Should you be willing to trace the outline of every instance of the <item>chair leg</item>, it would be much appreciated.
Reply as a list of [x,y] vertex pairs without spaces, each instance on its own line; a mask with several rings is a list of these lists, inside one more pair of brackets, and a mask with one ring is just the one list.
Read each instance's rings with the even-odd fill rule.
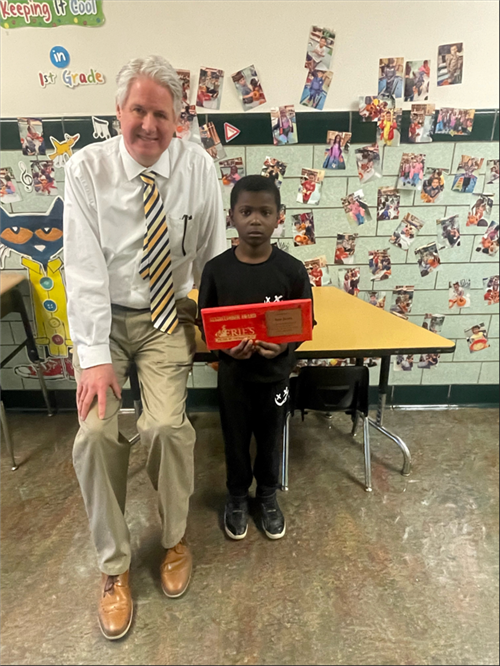
[[48,416],[53,416],[54,412],[51,406],[49,396],[44,377],[43,376],[43,372],[39,361],[35,361],[34,363],[36,370],[40,386],[46,407],[48,412]]
[[18,466],[16,463],[14,455],[13,447],[8,426],[4,405],[2,400],[0,403],[0,421],[6,445],[12,460],[12,468],[11,466],[12,471],[18,470]]
[[365,489],[368,493],[372,491],[371,464],[370,437],[369,428],[370,426],[368,418],[364,415],[363,422],[364,446],[364,454],[365,476]]
[[358,433],[359,425],[360,421],[362,417],[361,413],[358,411],[356,411],[353,417],[353,425],[351,433],[352,437],[356,437]]
[[286,492],[289,488],[288,487],[288,471],[289,449],[289,428],[290,412],[287,412],[284,425],[283,432],[282,460],[281,475],[281,490]]

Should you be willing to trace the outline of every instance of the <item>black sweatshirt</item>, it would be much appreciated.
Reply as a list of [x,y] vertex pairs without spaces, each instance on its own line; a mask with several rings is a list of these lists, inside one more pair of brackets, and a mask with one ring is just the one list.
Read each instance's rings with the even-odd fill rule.
[[[312,290],[306,269],[300,261],[273,245],[270,257],[262,263],[254,264],[241,262],[236,256],[234,247],[217,256],[206,264],[202,276],[198,301],[199,309],[223,306],[239,305],[300,299],[312,299]],[[267,359],[256,352],[248,360],[237,360],[220,350],[219,361],[229,365],[241,381],[269,382],[277,382],[287,378],[295,364],[295,356],[294,351],[301,343],[291,343],[285,351],[273,359]]]

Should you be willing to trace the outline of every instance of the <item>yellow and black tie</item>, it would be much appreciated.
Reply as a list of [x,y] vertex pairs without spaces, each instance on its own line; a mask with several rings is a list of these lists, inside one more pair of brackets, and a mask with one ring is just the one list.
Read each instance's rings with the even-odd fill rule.
[[174,331],[178,323],[178,319],[175,302],[168,228],[162,200],[155,181],[156,174],[151,171],[144,171],[140,176],[144,184],[144,189],[143,193],[146,224],[143,246],[143,255],[139,270],[140,274],[143,279],[149,278],[150,286],[150,300],[151,316],[154,327],[169,334]]

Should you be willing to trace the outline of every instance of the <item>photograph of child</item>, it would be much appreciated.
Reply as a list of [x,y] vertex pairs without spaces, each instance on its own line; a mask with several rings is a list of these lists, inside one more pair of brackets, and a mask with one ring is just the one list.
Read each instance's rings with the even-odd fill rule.
[[345,170],[346,164],[344,154],[348,153],[350,145],[351,133],[347,132],[327,131],[327,145],[325,152],[323,166],[324,169],[330,169]]
[[377,198],[377,221],[399,219],[400,196],[399,192],[396,188],[388,187],[383,187],[378,189]]
[[196,106],[212,110],[219,110],[221,99],[224,75],[224,71],[219,69],[205,68],[200,68],[199,82],[196,100]]
[[434,130],[435,104],[412,104],[410,115],[410,121],[408,139],[410,143],[428,143],[432,142],[432,137]]
[[292,215],[292,217],[294,228],[294,246],[297,247],[307,245],[311,245],[316,243],[315,236],[314,218],[312,212]]
[[412,308],[414,293],[414,286],[397,286],[393,291],[393,302],[390,308],[390,312],[406,320],[407,320]]
[[440,315],[425,314],[423,323],[422,327],[429,331],[437,334],[441,333],[445,318],[444,316]]
[[48,161],[38,162],[31,162],[31,170],[33,181],[34,194],[46,196],[55,196],[59,194],[55,179],[55,174],[54,163],[50,160]]
[[497,254],[499,247],[499,223],[492,221],[489,226],[487,230],[481,240],[479,245],[476,249],[476,251],[489,256],[494,256]]
[[379,60],[378,96],[383,99],[394,98],[399,98],[403,97],[403,70],[404,58],[383,58]]
[[417,365],[418,368],[427,369],[431,369],[436,367],[439,363],[440,355],[435,353],[429,353],[420,356],[419,361]]
[[488,170],[486,178],[486,185],[498,184],[500,176],[500,167],[499,169],[500,160],[496,159],[491,160],[487,160],[487,170]]
[[266,156],[260,175],[273,179],[278,189],[280,188],[287,168],[287,164],[274,158]]
[[488,340],[488,334],[486,329],[484,323],[481,323],[464,330],[468,345],[471,353],[484,350],[490,346]]
[[382,250],[373,250],[369,251],[369,267],[372,274],[372,280],[376,280],[378,281],[388,279],[392,273],[391,261],[388,249]]
[[484,295],[484,299],[488,305],[495,305],[499,303],[499,298],[500,276],[496,275],[488,278],[483,278]]
[[380,153],[378,144],[373,144],[356,150],[355,151],[355,155],[359,180],[362,184],[366,183],[376,178],[381,178],[382,176]]
[[331,277],[328,271],[327,261],[326,256],[321,256],[310,260],[306,260],[303,262],[308,273],[311,286],[316,287],[327,286],[331,285]]
[[384,99],[380,99],[379,97],[367,96],[359,96],[359,114],[363,122],[373,122],[378,121],[382,114],[395,107],[395,102],[394,98]]
[[300,101],[300,104],[319,110],[323,110],[324,105],[333,76],[333,72],[319,69],[315,69],[308,72]]
[[464,193],[473,193],[477,180],[477,176],[473,172],[479,170],[484,162],[484,158],[477,158],[466,155],[462,155],[452,186],[453,191]]
[[424,222],[412,214],[408,212],[393,233],[388,241],[403,250],[408,251],[422,227]]
[[397,355],[394,362],[394,371],[412,371],[414,362],[414,357],[413,353],[408,355]]
[[360,271],[360,267],[351,267],[338,270],[338,284],[340,289],[353,296],[357,297],[359,293]]
[[286,204],[280,204],[278,221],[278,225],[274,231],[273,230],[272,238],[279,238],[283,236],[285,228],[286,218]]
[[359,234],[353,234],[339,233],[337,235],[336,248],[334,260],[334,263],[339,265],[352,264],[354,263],[354,257],[356,242]]
[[243,160],[240,156],[235,158],[231,158],[219,161],[219,164],[223,186],[224,185],[232,188],[245,174],[243,163]]
[[449,169],[440,168],[426,167],[425,172],[425,177],[422,184],[421,199],[424,203],[437,203],[441,200],[445,185],[445,179],[444,174],[449,174]]
[[362,189],[360,189],[351,194],[346,197],[342,198],[342,204],[348,220],[349,222],[354,223],[359,226],[371,220],[371,214],[368,206],[364,200],[364,194]]
[[430,77],[430,60],[420,60],[418,61],[407,61],[405,67],[404,98],[404,102],[426,101],[429,95]]
[[335,39],[335,33],[331,30],[325,28],[321,28],[317,26],[312,26],[308,39],[306,56],[305,67],[311,71],[316,70],[321,70],[325,71],[330,69],[330,67]]
[[466,109],[442,108],[438,113],[435,131],[436,134],[448,134],[452,136],[459,135],[469,135],[472,131],[475,113],[475,109]]
[[434,271],[438,269],[441,263],[436,242],[434,241],[424,246],[418,247],[415,251],[421,276],[425,277]]
[[232,79],[234,83],[242,104],[244,112],[266,103],[266,98],[261,85],[255,66],[252,65],[243,69],[232,75]]
[[377,125],[377,140],[382,145],[395,147],[400,146],[402,113],[402,109],[395,109],[386,110],[381,116]]
[[182,87],[182,100],[183,106],[188,106],[190,102],[190,70],[181,69],[176,70],[178,76],[181,81]]
[[293,105],[271,108],[271,116],[273,139],[274,145],[279,145],[294,144],[298,143],[297,127],[295,110]]
[[449,282],[449,302],[448,306],[450,310],[455,307],[459,308],[466,308],[470,307],[471,301],[470,293],[471,279],[462,279],[454,282]]
[[493,204],[493,195],[481,194],[474,203],[469,211],[466,226],[488,227],[491,215]]
[[398,188],[421,190],[422,186],[425,163],[425,154],[403,153],[400,165],[399,173]]
[[437,220],[437,224],[440,228],[440,234],[447,248],[452,248],[460,246],[461,242],[460,240],[461,236],[460,232],[459,215],[454,215],[447,218],[444,218]]
[[301,173],[301,183],[299,187],[296,200],[297,202],[309,205],[318,205],[321,198],[321,189],[325,174],[324,170],[321,170],[302,168]]
[[23,155],[31,156],[42,155],[46,155],[46,150],[45,141],[43,135],[43,129],[42,120],[38,118],[18,118],[18,125]]
[[176,136],[181,139],[189,140],[194,137],[199,138],[200,133],[195,105],[184,105],[178,119],[178,124],[176,128]]
[[15,178],[13,170],[10,166],[4,168],[0,168],[0,202],[4,204],[14,203],[22,200],[17,190],[18,186]]
[[214,125],[212,122],[206,124],[199,127],[201,141],[204,148],[212,158],[216,161],[226,157],[225,151],[221,143]]
[[373,291],[369,291],[366,295],[366,301],[370,304],[381,309],[385,309],[386,297],[386,292]]
[[438,47],[437,82],[438,86],[454,85],[462,83],[463,64],[464,53],[463,48],[463,43],[454,43],[452,44],[442,45]]

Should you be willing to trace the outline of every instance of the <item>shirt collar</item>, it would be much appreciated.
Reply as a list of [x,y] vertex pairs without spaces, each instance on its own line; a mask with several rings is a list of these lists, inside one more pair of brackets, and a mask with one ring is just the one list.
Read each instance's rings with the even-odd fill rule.
[[165,178],[169,178],[171,170],[169,147],[164,151],[157,162],[150,167],[145,167],[137,162],[129,153],[124,142],[123,136],[121,136],[119,148],[125,171],[128,180],[131,181],[145,171],[152,171]]

